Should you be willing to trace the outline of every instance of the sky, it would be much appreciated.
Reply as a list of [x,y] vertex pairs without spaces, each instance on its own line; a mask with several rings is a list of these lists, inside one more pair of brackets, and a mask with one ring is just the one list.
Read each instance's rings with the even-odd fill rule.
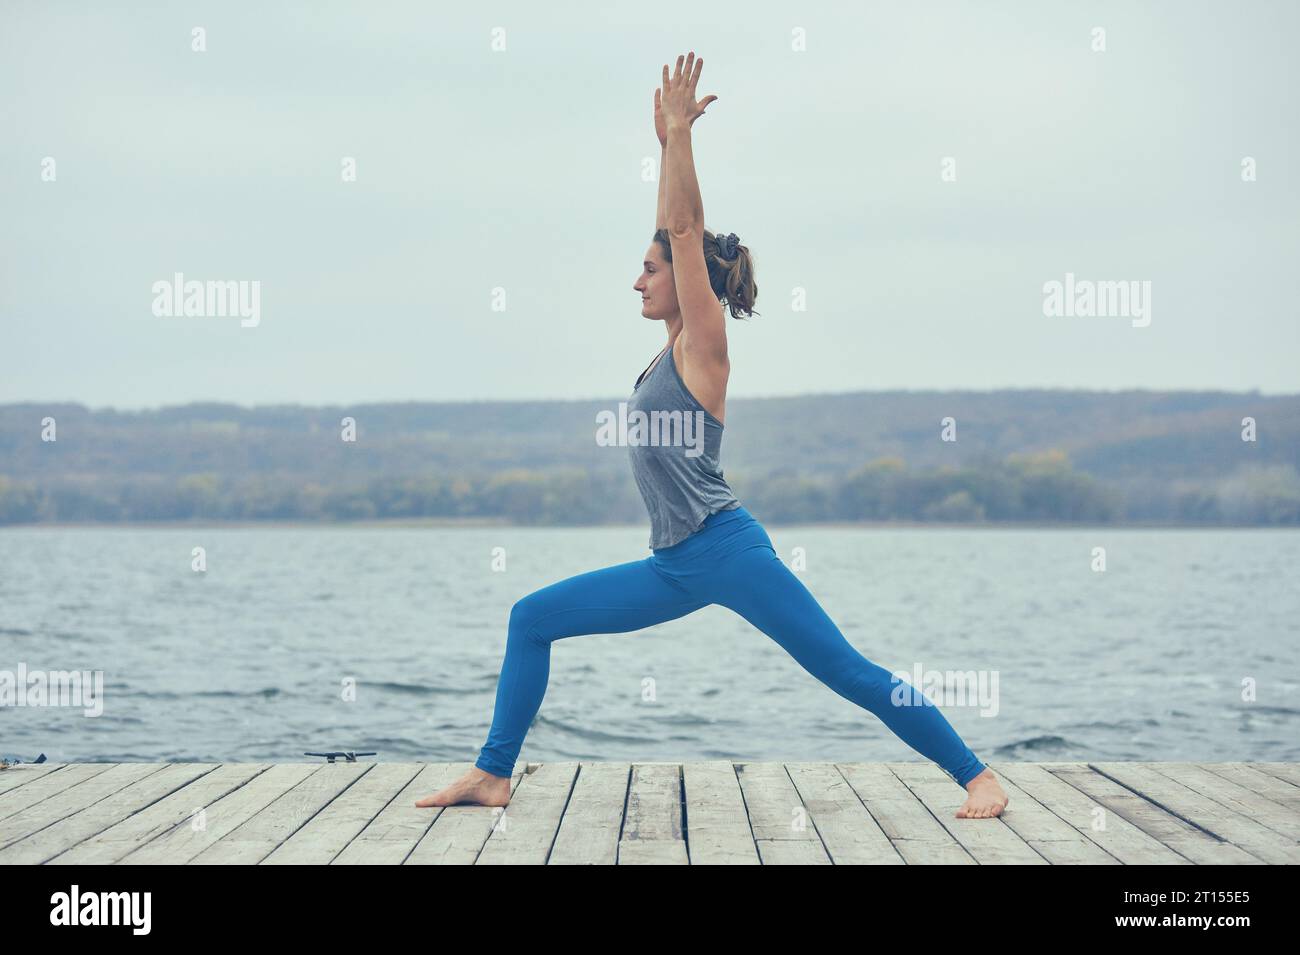
[[[0,402],[73,402],[131,410],[212,400],[243,405],[610,398],[624,395],[667,340],[664,325],[643,318],[636,282],[654,225],[658,152],[651,112],[663,65],[690,50],[705,60],[699,93],[719,96],[695,125],[692,139],[708,229],[738,234],[755,258],[758,316],[728,323],[731,398],[880,390],[1042,388],[1300,391],[1300,320],[1296,279],[1300,250],[1300,7],[1293,3],[933,3],[559,4],[2,2],[0,24]],[[187,281],[232,282],[257,295],[257,312],[168,316],[158,301],[177,272]],[[1132,283],[1127,312],[1050,314],[1045,286],[1094,283]]]

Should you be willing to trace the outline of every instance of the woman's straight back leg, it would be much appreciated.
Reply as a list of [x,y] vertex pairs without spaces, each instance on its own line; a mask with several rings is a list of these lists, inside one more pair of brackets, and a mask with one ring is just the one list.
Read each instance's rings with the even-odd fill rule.
[[579,574],[544,587],[519,599],[511,608],[505,655],[498,684],[492,726],[475,766],[497,776],[510,776],[527,732],[543,700],[548,682],[551,642],[575,635],[630,632],[678,618],[708,605],[708,601],[697,600],[663,576],[647,558]]
[[782,646],[805,670],[843,697],[872,712],[913,749],[935,762],[963,787],[985,768],[930,699],[910,684],[871,661],[851,645],[804,584],[778,557],[764,529],[756,522],[729,542],[724,554],[718,556],[719,566],[715,587],[709,594],[713,602],[733,610]]

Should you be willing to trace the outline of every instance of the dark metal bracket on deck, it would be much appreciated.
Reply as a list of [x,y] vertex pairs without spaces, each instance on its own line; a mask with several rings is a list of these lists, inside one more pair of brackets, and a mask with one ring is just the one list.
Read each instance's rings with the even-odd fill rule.
[[336,752],[320,753],[308,752],[303,755],[327,757],[329,763],[334,763],[338,757],[345,758],[345,762],[357,762],[356,756],[367,756],[378,755],[374,752],[363,752],[359,753],[347,751],[338,751]]

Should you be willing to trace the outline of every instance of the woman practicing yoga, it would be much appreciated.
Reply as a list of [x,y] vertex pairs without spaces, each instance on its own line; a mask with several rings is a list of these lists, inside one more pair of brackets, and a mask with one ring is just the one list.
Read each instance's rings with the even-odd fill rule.
[[655,90],[655,125],[662,151],[656,230],[634,287],[643,297],[642,315],[666,324],[667,345],[635,383],[627,412],[667,412],[659,418],[698,423],[703,441],[689,423],[676,433],[686,441],[629,442],[633,474],[650,516],[652,556],[570,577],[523,597],[513,605],[491,729],[474,767],[446,788],[415,803],[420,807],[472,804],[504,807],[511,796],[511,775],[528,728],[541,705],[548,682],[551,643],[574,635],[631,632],[681,617],[714,603],[729,608],[772,638],[812,675],[842,696],[876,715],[904,742],[935,763],[969,792],[957,818],[993,817],[1008,804],[1002,787],[925,695],[863,656],[850,644],[800,580],[777,555],[767,533],[732,494],[719,464],[729,366],[723,304],[736,317],[751,313],[757,292],[749,253],[734,233],[720,238],[706,229],[691,147],[691,126],[716,97],[694,98],[703,63],[691,54],[679,58],[672,76],[664,65],[661,90]]

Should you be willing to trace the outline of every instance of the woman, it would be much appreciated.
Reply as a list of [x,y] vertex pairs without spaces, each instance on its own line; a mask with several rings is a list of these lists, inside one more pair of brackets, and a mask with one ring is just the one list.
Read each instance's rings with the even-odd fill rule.
[[[526,733],[545,696],[552,641],[575,635],[634,631],[683,616],[715,603],[730,608],[775,640],[811,674],[843,696],[875,714],[908,745],[935,762],[970,793],[957,818],[992,817],[1001,813],[1008,799],[993,774],[975,756],[926,696],[869,660],[852,647],[802,583],[777,556],[766,532],[733,495],[718,464],[729,370],[723,302],[735,317],[751,313],[756,294],[750,254],[733,233],[721,238],[706,230],[691,149],[691,126],[716,96],[694,99],[702,64],[692,53],[678,59],[673,75],[663,66],[662,89],[655,92],[655,124],[662,152],[656,231],[634,288],[642,294],[644,317],[666,323],[668,344],[635,383],[628,411],[681,412],[678,442],[630,442],[633,473],[651,518],[651,557],[581,574],[540,589],[516,602],[510,614],[506,653],[497,690],[493,725],[473,769],[416,807],[468,804],[503,806],[509,802],[511,774]],[[690,421],[703,430],[703,440],[690,441]]]

